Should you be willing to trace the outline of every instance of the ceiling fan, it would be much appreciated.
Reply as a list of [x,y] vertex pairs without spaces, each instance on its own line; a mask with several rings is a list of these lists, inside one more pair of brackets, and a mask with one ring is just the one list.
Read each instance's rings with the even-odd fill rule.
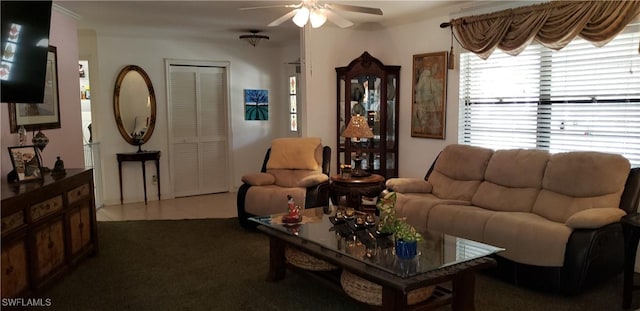
[[271,22],[266,26],[274,27],[279,25],[291,18],[296,25],[303,28],[309,22],[313,28],[317,28],[321,26],[328,20],[342,28],[351,27],[353,23],[339,15],[334,11],[345,11],[362,13],[366,14],[383,15],[382,9],[341,4],[333,3],[320,3],[316,0],[304,0],[298,4],[280,5],[240,8],[244,10],[261,9],[279,7],[293,8],[293,10]]

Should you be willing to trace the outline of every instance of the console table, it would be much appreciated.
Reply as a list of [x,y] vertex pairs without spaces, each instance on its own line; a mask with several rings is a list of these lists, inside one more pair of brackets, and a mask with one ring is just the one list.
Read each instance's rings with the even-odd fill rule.
[[161,196],[160,187],[160,169],[159,167],[160,151],[139,151],[141,152],[123,153],[118,153],[117,155],[119,174],[120,191],[120,195],[121,205],[123,202],[122,175],[122,162],[129,161],[141,162],[142,166],[142,170],[144,193],[144,200],[146,205],[147,203],[146,173],[145,162],[153,160],[156,166],[157,186],[158,199],[159,201]]

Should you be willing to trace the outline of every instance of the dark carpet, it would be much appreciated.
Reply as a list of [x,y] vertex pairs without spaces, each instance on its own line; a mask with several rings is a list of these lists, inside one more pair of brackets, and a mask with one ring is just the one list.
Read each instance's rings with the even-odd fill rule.
[[[368,308],[328,288],[325,284],[290,271],[284,281],[273,283],[264,281],[268,267],[268,239],[264,234],[240,229],[236,219],[208,219],[202,220],[98,222],[99,254],[83,262],[41,296],[53,299],[53,307],[49,310],[364,310]],[[476,310],[555,310],[621,310],[621,294],[622,276],[614,278],[579,296],[567,297],[545,294],[517,287],[484,275],[479,275],[476,284]],[[634,296],[634,305],[640,305],[640,293]],[[448,306],[437,310],[451,310]]]

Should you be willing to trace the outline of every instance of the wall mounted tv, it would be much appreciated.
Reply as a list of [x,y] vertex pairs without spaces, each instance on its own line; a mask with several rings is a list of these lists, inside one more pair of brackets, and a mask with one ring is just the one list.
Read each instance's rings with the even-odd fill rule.
[[52,1],[7,1],[3,0],[0,2],[1,26],[0,38],[2,51],[0,63],[0,81],[1,87],[0,102],[25,103],[42,103],[44,97],[46,68],[51,15]]

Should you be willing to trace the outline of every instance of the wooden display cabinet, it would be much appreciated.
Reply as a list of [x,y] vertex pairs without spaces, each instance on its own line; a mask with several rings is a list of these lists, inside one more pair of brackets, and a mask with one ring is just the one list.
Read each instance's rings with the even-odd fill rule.
[[[353,161],[358,148],[362,148],[364,159],[362,163],[362,168],[370,173],[382,175],[386,179],[398,176],[398,138],[399,134],[398,125],[400,66],[387,66],[372,56],[368,52],[364,52],[361,56],[351,61],[348,66],[336,68],[337,78],[337,134],[337,168],[342,164],[356,165]],[[358,114],[365,116],[374,134],[374,138],[368,139],[362,139],[358,142],[353,139],[345,138],[341,136],[352,116]]]
[[84,258],[97,253],[97,235],[95,205],[93,190],[93,171],[89,169],[67,169],[66,175],[54,179],[48,175],[40,182],[16,184],[2,183],[1,223],[2,229],[2,277],[2,285],[0,294],[2,298],[25,296],[38,293],[68,271],[70,267],[78,263]]

